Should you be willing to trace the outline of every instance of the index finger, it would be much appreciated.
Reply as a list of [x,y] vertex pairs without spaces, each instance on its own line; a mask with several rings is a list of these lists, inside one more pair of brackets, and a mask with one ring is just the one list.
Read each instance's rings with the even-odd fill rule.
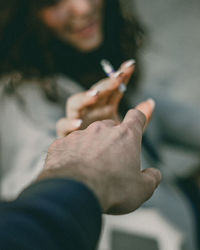
[[96,90],[90,90],[84,92],[78,93],[69,97],[66,103],[66,116],[70,119],[74,119],[79,118],[80,112],[83,108],[87,107],[95,103],[98,97],[98,91]]
[[153,111],[155,107],[155,101],[153,99],[149,99],[147,100],[143,102],[142,102],[136,106],[136,109],[140,111],[145,115],[146,119],[145,126],[143,127],[146,127],[152,115]]
[[[129,111],[126,115],[122,123],[122,124],[131,123],[133,128],[136,124],[136,123],[139,124],[139,128],[141,128],[143,132],[145,128],[148,123],[149,120],[153,112],[155,106],[155,102],[153,99],[149,99],[145,101],[140,103],[140,104],[136,106],[136,108]],[[137,110],[139,111],[141,112],[137,112]]]

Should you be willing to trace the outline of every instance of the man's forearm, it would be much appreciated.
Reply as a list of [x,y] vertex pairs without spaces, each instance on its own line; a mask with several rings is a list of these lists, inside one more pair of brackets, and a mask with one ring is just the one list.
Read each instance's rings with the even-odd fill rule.
[[0,209],[1,216],[0,225],[0,240],[2,249],[21,249],[34,249],[46,249],[51,250],[55,249],[86,250],[94,250],[100,233],[101,225],[101,209],[95,196],[87,187],[80,183],[72,180],[60,179],[49,179],[34,184],[28,188],[20,195],[16,201],[8,203],[1,204]]

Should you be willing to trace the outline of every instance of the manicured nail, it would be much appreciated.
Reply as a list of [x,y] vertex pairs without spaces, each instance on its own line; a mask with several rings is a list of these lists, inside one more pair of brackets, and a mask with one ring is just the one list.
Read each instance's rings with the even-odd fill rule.
[[124,93],[127,89],[126,85],[123,83],[121,83],[118,88],[118,90],[122,93]]
[[79,127],[80,127],[83,121],[80,119],[76,119],[78,120],[74,121],[74,126],[78,128]]
[[132,59],[130,60],[129,60],[125,63],[123,67],[126,68],[128,68],[136,63],[137,62],[133,59]]
[[155,108],[156,104],[154,99],[150,98],[146,100],[150,103],[150,104],[153,110]]
[[89,90],[87,93],[87,95],[92,97],[97,95],[99,91],[97,90]]
[[114,73],[112,75],[113,78],[117,78],[123,74],[124,73],[121,69],[120,71],[117,71]]

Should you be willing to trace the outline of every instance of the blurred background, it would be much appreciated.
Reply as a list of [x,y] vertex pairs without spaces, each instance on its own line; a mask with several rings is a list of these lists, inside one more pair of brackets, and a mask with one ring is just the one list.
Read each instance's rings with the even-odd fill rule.
[[149,33],[149,41],[142,53],[143,63],[145,68],[142,81],[145,87],[151,90],[152,88],[157,92],[161,94],[168,95],[174,99],[190,103],[192,105],[200,105],[200,91],[199,87],[200,79],[199,75],[200,65],[200,34],[199,30],[200,24],[200,2],[197,0],[185,1],[187,0],[170,0],[166,1],[162,0],[153,0],[149,1],[143,0],[135,0],[137,11]]

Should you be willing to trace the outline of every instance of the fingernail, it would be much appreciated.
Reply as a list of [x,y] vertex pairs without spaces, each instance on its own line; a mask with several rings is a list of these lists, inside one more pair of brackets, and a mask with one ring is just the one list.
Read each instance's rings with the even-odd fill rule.
[[75,121],[74,122],[75,127],[78,127],[76,128],[80,127],[83,121],[80,119],[78,119]]
[[120,71],[117,71],[113,74],[112,75],[113,78],[117,78],[124,73],[121,69]]
[[154,109],[156,105],[155,100],[151,98],[147,99],[147,100],[150,104],[152,107],[152,109]]
[[121,83],[118,88],[118,90],[122,93],[124,93],[127,89],[126,85],[123,83]]
[[92,97],[97,95],[99,91],[97,90],[89,90],[87,93],[87,95]]
[[128,68],[136,63],[137,62],[133,59],[132,59],[130,60],[129,60],[125,63],[123,67],[126,68]]

